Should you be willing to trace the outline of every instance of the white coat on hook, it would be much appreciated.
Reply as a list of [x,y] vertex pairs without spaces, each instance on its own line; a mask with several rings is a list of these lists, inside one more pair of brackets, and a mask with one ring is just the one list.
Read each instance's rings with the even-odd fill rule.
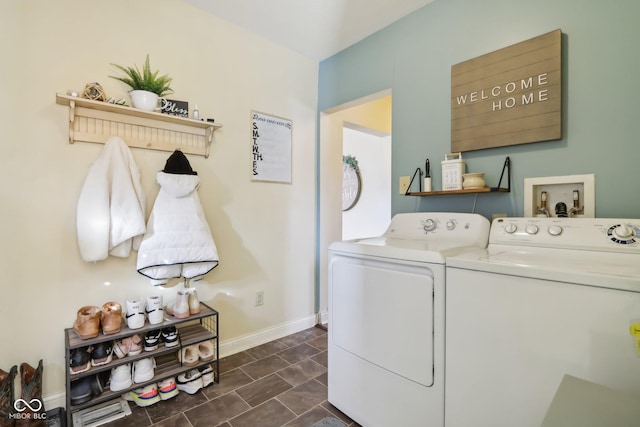
[[109,255],[125,258],[129,256],[132,249],[137,251],[146,229],[145,222],[146,198],[141,183],[141,173],[128,146],[120,137],[111,137],[106,143],[98,158],[91,166],[82,188],[77,205],[77,235],[80,254],[84,261],[91,262],[105,260]]
[[[137,269],[139,273],[151,279],[153,285],[166,284],[169,279],[182,277],[193,280],[198,280],[218,265],[218,252],[203,211],[197,191],[200,181],[196,173],[192,171],[187,159],[181,152],[176,151],[168,161],[165,171],[157,172],[157,181],[160,185],[160,189],[147,224],[147,230],[138,252]],[[180,171],[164,172],[170,169],[172,165]]]

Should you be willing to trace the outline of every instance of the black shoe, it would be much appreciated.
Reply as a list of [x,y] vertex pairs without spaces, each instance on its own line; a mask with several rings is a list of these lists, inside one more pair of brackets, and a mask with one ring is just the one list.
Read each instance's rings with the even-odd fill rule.
[[91,366],[99,366],[107,364],[111,362],[112,358],[113,345],[113,341],[98,343],[93,349],[91,353]]
[[89,370],[91,365],[91,357],[89,351],[89,347],[83,347],[72,350],[70,357],[70,365],[69,369],[71,374],[77,374]]
[[162,329],[162,336],[166,347],[173,347],[179,344],[179,340],[177,328],[174,326],[170,326]]
[[97,374],[82,378],[76,381],[72,381],[71,386],[71,405],[79,405],[85,403],[98,396],[107,388],[109,379],[110,371],[106,371]]
[[94,377],[85,377],[71,383],[71,405],[78,405],[90,401],[93,397],[93,393],[91,385]]
[[147,351],[152,351],[157,349],[159,345],[161,334],[161,330],[155,330],[146,333],[145,337],[144,350]]

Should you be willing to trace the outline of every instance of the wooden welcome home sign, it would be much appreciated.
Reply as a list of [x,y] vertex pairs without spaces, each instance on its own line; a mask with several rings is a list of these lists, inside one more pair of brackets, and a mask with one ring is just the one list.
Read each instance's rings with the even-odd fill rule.
[[562,138],[561,119],[562,108],[561,87],[561,29],[537,37],[452,66],[451,73],[451,152],[460,152],[558,139]]

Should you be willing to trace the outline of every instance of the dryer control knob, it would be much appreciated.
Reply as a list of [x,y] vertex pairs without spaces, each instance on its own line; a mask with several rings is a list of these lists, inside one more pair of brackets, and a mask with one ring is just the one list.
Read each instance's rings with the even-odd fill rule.
[[557,236],[561,234],[563,230],[561,226],[557,225],[553,225],[548,228],[548,233],[553,236]]
[[625,239],[633,236],[633,229],[631,229],[628,225],[624,224],[620,224],[615,228],[614,233],[616,237],[620,238]]
[[525,230],[527,233],[528,234],[533,235],[537,234],[537,233],[539,230],[538,226],[537,226],[533,224],[530,224],[526,226]]
[[511,234],[515,233],[516,230],[517,232],[517,227],[515,224],[511,223],[510,223],[506,225],[505,226],[505,232],[509,234]]
[[455,222],[453,221],[448,221],[446,224],[447,231],[448,230],[454,230],[456,226]]
[[435,230],[436,226],[436,222],[432,219],[428,219],[426,220],[425,220],[423,225],[423,229],[427,232]]

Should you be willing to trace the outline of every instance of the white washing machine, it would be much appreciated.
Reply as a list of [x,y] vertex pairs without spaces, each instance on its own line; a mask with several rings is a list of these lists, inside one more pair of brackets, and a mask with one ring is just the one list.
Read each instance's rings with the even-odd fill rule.
[[329,249],[328,304],[329,313],[328,338],[328,401],[360,424],[367,427],[412,426],[443,426],[444,408],[444,315],[445,257],[468,250],[486,247],[490,223],[486,218],[475,214],[451,213],[409,213],[395,215],[384,235],[380,237],[332,243]]
[[447,333],[446,350],[445,423],[447,427],[539,427],[565,374],[623,391],[640,394],[640,359],[636,356],[629,330],[633,321],[640,318],[640,220],[588,218],[502,218],[492,222],[489,244],[486,249],[451,257],[447,261],[446,314]]

